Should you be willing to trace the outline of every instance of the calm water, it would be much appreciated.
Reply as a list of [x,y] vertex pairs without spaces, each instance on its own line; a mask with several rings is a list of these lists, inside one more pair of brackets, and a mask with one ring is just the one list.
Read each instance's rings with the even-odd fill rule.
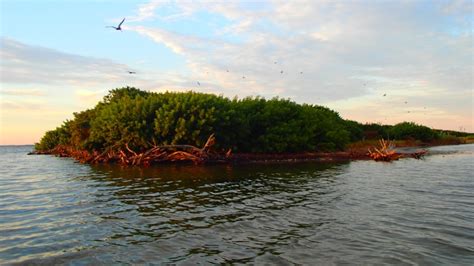
[[474,260],[474,145],[435,147],[425,160],[406,159],[390,163],[360,161],[343,164],[310,164],[215,166],[210,167],[172,166],[145,169],[82,165],[65,158],[25,155],[32,147],[0,147],[0,264],[23,262],[41,264],[175,263],[193,265],[197,263],[246,263],[279,265],[296,264],[377,264],[472,265]]

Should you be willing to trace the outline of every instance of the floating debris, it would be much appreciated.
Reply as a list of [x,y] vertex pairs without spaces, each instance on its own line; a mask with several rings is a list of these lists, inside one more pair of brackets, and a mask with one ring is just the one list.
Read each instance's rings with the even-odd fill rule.
[[373,147],[373,152],[369,147],[368,152],[368,154],[373,160],[378,161],[389,161],[398,160],[401,156],[394,150],[394,146],[393,142],[389,141],[384,141],[386,140],[382,139],[378,141],[380,146],[379,148],[375,147]]
[[413,150],[409,152],[400,152],[400,150],[397,152],[395,149],[395,145],[390,141],[386,141],[382,138],[379,142],[380,147],[373,147],[373,151],[370,147],[368,150],[368,154],[367,155],[371,158],[376,161],[387,161],[385,162],[396,160],[400,158],[409,158],[422,159],[428,151],[423,149],[421,150]]

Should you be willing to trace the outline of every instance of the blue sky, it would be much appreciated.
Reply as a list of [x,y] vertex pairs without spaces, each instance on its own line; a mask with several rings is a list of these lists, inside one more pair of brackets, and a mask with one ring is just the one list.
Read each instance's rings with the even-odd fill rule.
[[[364,122],[397,123],[403,121],[412,121],[436,128],[473,131],[473,70],[472,1],[448,1],[251,1],[24,1],[0,0],[1,16],[0,144],[21,144],[37,142],[43,133],[71,117],[73,112],[91,107],[111,89],[128,85],[154,91],[175,90],[191,90],[243,97],[251,95],[288,97],[296,101],[329,106],[346,118]],[[124,16],[123,32],[104,27],[117,24]],[[137,71],[136,75],[127,74],[128,70]]]
[[[171,53],[164,47],[130,32],[124,32],[120,35],[104,26],[109,25],[116,25],[115,19],[130,13],[136,8],[138,2],[126,1],[99,1],[95,2],[85,1],[85,4],[80,1],[2,1],[2,36],[20,40],[24,43],[55,49],[63,52],[94,57],[111,58],[124,63],[131,64],[144,59],[144,54],[150,62],[163,60],[175,67],[183,67],[183,59]],[[135,47],[140,49],[139,53],[133,51]],[[153,64],[152,67],[158,67],[162,64]]]

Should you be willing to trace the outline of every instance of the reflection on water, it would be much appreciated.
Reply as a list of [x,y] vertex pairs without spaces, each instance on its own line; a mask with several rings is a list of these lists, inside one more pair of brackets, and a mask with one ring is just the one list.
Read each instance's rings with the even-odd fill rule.
[[399,263],[444,264],[469,265],[474,259],[473,239],[474,215],[473,145],[432,148],[433,155],[423,160],[406,159],[391,163],[360,161],[343,164],[302,163],[296,164],[189,166],[165,166],[145,168],[124,168],[117,166],[93,166],[77,164],[68,159],[45,156],[27,156],[23,153],[31,147],[1,147],[0,169],[0,263],[29,262],[45,264],[78,262],[82,264],[139,263],[239,263],[272,264],[359,263],[364,264]]

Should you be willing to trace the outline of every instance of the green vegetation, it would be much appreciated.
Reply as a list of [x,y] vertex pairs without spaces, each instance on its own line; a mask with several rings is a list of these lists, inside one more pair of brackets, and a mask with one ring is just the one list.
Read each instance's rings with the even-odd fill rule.
[[137,151],[147,150],[155,145],[186,144],[201,147],[213,132],[217,141],[217,149],[231,149],[236,152],[292,152],[342,150],[348,143],[366,139],[391,138],[429,141],[442,137],[441,133],[424,126],[406,122],[391,126],[372,124],[363,125],[357,122],[343,119],[336,112],[321,106],[295,103],[287,99],[274,98],[269,100],[258,97],[239,98],[229,99],[218,95],[190,92],[180,93],[176,92],[154,93],[128,87],[111,90],[108,95],[92,109],[73,114],[74,118],[54,130],[47,132],[35,146],[36,150],[48,150],[60,145],[67,146],[77,150],[100,151],[122,148],[126,145]]
[[431,141],[434,139],[439,137],[434,130],[422,125],[418,125],[412,122],[402,122],[391,127],[388,131],[390,135],[393,139],[407,139],[420,140],[426,142]]
[[35,144],[35,149],[38,150],[42,151],[49,150],[54,148],[58,145],[69,145],[70,143],[71,138],[70,129],[70,121],[66,121],[68,122],[63,123],[63,125],[59,127],[54,130],[48,131],[45,134],[41,139],[40,142]]

